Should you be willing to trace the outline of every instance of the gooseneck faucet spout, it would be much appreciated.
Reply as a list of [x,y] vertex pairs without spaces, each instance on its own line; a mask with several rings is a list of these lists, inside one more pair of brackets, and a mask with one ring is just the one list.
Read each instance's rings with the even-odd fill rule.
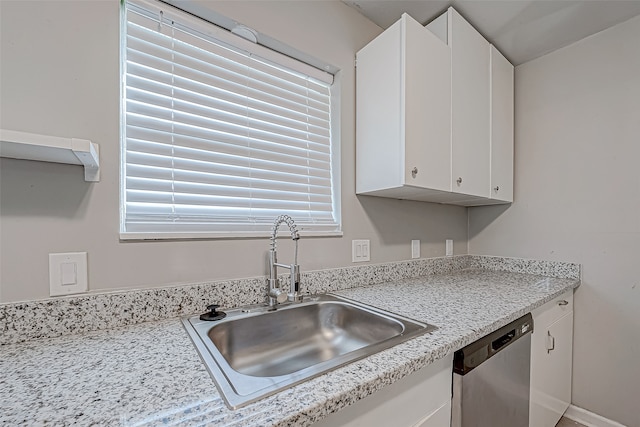
[[[270,307],[274,307],[279,303],[285,302],[287,299],[292,302],[297,302],[301,300],[301,296],[299,287],[300,281],[300,270],[297,262],[298,248],[298,241],[300,237],[293,219],[287,215],[280,215],[275,221],[272,230],[269,254],[269,278],[268,303]],[[276,240],[278,228],[283,222],[288,226],[292,239],[295,243],[294,262],[289,265],[277,263],[277,242]],[[277,270],[279,266],[290,270],[290,284],[288,293],[283,291],[280,287]]]

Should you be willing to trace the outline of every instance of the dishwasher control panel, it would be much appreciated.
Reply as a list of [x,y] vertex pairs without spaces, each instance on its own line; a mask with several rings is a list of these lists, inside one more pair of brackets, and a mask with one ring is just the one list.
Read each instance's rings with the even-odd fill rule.
[[533,331],[533,319],[530,313],[493,332],[460,350],[456,351],[454,355],[454,373],[464,375],[472,370],[491,357],[504,349],[521,337]]

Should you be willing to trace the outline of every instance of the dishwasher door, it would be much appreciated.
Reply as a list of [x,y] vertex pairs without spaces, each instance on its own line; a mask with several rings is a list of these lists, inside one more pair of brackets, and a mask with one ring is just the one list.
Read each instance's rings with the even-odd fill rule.
[[530,373],[531,335],[533,329],[533,320],[530,313],[458,351],[454,355],[453,393],[452,402],[452,427],[528,427],[529,419]]

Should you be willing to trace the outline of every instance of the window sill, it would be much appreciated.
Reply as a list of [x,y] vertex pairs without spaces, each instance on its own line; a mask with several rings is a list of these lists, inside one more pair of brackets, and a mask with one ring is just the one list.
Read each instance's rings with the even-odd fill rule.
[[[211,240],[225,240],[244,239],[267,238],[271,236],[271,231],[253,231],[249,232],[142,232],[120,232],[120,241],[154,241],[177,240],[200,240],[204,239]],[[343,231],[309,231],[299,230],[300,238],[315,237],[343,237]]]

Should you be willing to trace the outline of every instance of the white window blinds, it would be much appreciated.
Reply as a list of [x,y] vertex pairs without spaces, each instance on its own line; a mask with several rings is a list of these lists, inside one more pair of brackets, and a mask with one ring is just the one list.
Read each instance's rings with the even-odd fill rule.
[[331,75],[255,44],[161,3],[126,2],[124,23],[126,35],[123,39],[123,102],[122,182],[122,237],[178,237],[263,235],[269,231],[275,217],[285,213],[294,218],[303,234],[335,233],[341,229],[338,205],[331,131]]

